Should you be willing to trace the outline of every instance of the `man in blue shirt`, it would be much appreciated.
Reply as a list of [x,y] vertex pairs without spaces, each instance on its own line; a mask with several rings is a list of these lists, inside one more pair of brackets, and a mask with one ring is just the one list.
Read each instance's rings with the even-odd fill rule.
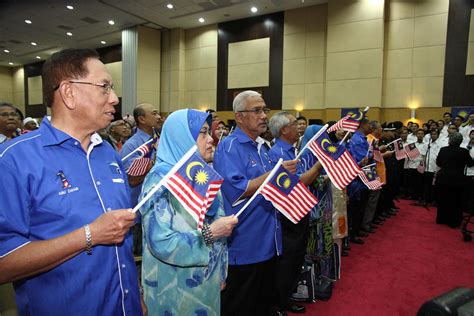
[[132,244],[129,228],[133,225],[136,216],[127,209],[131,207],[127,183],[120,160],[110,145],[94,132],[107,126],[113,118],[118,99],[113,89],[112,78],[94,50],[80,49],[69,49],[54,54],[43,64],[43,93],[45,104],[51,108],[51,120],[44,118],[39,129],[23,135],[0,147],[0,190],[3,194],[0,203],[0,283],[14,282],[18,308],[21,315],[138,315],[142,314],[136,269],[131,250]]
[[[369,190],[363,182],[357,177],[348,185],[348,195],[349,199],[348,208],[349,232],[351,241],[357,244],[364,244],[364,241],[357,237],[367,237],[368,233],[360,231],[360,227],[362,222],[369,195]],[[372,129],[367,118],[363,118],[360,123],[359,127],[351,138],[348,146],[348,150],[360,167],[367,165],[369,158],[372,158],[372,154],[369,150],[369,144],[367,140],[367,135],[371,133]]]
[[[281,218],[283,253],[277,260],[276,272],[278,277],[276,278],[278,297],[278,305],[281,309],[290,311],[296,313],[304,313],[306,308],[302,305],[294,304],[290,304],[290,296],[294,289],[304,260],[309,234],[309,223],[310,217],[309,214],[300,220],[299,224],[295,224],[282,215]],[[269,127],[272,134],[276,139],[275,143],[269,153],[270,157],[274,162],[281,158],[285,160],[294,160],[296,157],[296,149],[293,144],[296,144],[299,138],[298,122],[296,118],[288,112],[283,111],[277,113],[272,116],[269,122]],[[308,170],[304,170],[303,164],[299,163],[297,167],[297,174],[300,178],[300,181],[306,185],[311,184],[319,174],[321,164],[318,162]],[[313,155],[308,149],[307,154]]]
[[[229,252],[229,268],[226,288],[222,293],[222,315],[266,315],[275,304],[275,257],[281,254],[282,248],[279,215],[272,204],[259,195],[239,217],[239,223],[228,240]],[[237,95],[233,102],[233,108],[237,125],[236,131],[220,142],[217,148],[214,159],[214,169],[225,178],[222,187],[226,215],[236,214],[261,185],[276,163],[270,157],[263,140],[258,136],[267,130],[267,114],[269,110],[260,94],[254,91],[244,91]],[[294,174],[296,170],[296,161],[286,161],[282,165]]]

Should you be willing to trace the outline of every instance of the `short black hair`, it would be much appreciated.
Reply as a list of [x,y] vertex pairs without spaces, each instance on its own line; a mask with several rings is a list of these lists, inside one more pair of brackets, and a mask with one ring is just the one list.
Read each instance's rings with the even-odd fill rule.
[[449,112],[445,112],[443,115],[443,116],[448,115],[452,117],[452,114]]
[[296,118],[297,122],[299,120],[303,120],[307,122],[307,121],[306,117],[302,116],[300,116]]

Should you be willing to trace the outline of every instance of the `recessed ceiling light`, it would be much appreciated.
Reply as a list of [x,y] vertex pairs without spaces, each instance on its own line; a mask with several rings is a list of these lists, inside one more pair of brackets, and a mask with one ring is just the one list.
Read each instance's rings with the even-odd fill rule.
[[201,23],[204,23],[205,21],[205,19],[201,17],[202,18],[200,18],[197,20]]
[[103,44],[106,44],[106,41],[103,40],[99,43]]
[[75,8],[71,5],[67,5],[66,8],[70,10],[73,10]]
[[10,65],[14,65],[14,63],[12,62],[7,63]]
[[37,59],[41,59],[41,57],[39,56],[34,57]]
[[31,45],[36,46],[37,46],[37,43],[35,42],[31,42]]
[[6,53],[10,53],[11,52],[7,49],[2,50]]
[[74,35],[70,32],[67,32],[66,35],[68,36],[72,36]]
[[109,25],[113,25],[116,23],[112,20],[109,20],[108,23]]
[[24,23],[31,24],[32,24],[32,21],[27,19],[23,20],[26,22]]
[[173,4],[169,3],[166,5],[168,9],[173,9],[174,8]]
[[251,11],[252,13],[256,13],[258,11],[257,7],[251,7]]

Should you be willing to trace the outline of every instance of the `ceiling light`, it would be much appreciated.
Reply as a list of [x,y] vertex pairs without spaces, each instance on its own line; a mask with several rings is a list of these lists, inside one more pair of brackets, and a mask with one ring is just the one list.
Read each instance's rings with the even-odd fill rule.
[[68,36],[72,36],[74,35],[70,32],[67,32],[66,35]]
[[113,25],[116,23],[112,20],[109,20],[108,23],[109,25]]
[[99,43],[103,44],[106,44],[106,41],[103,40]]
[[14,63],[12,62],[7,63],[10,65],[14,65]]
[[27,19],[23,20],[26,22],[24,23],[31,24],[32,24],[32,21]]
[[37,46],[37,43],[35,42],[31,42],[31,45],[36,46]]
[[173,9],[174,8],[173,4],[169,3],[166,5],[168,9]]
[[37,59],[41,59],[41,57],[39,56],[34,57]]
[[205,21],[205,19],[201,17],[197,20],[201,23],[204,23]]
[[10,53],[11,52],[7,49],[2,50],[6,53]]
[[70,10],[73,10],[75,8],[71,5],[67,5],[66,8]]
[[251,7],[251,11],[252,13],[256,13],[258,11],[257,7]]

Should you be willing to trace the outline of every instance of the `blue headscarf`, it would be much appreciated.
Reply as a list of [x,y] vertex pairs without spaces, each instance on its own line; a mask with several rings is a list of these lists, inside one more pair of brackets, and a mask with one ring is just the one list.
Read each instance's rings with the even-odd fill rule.
[[300,148],[302,149],[308,142],[322,127],[322,125],[311,125],[306,128],[303,138]]
[[158,147],[155,167],[159,171],[165,174],[176,164],[193,145],[195,145],[201,129],[204,123],[207,122],[210,126],[212,122],[212,118],[210,114],[191,109],[183,109],[174,112],[167,118],[163,126]]

